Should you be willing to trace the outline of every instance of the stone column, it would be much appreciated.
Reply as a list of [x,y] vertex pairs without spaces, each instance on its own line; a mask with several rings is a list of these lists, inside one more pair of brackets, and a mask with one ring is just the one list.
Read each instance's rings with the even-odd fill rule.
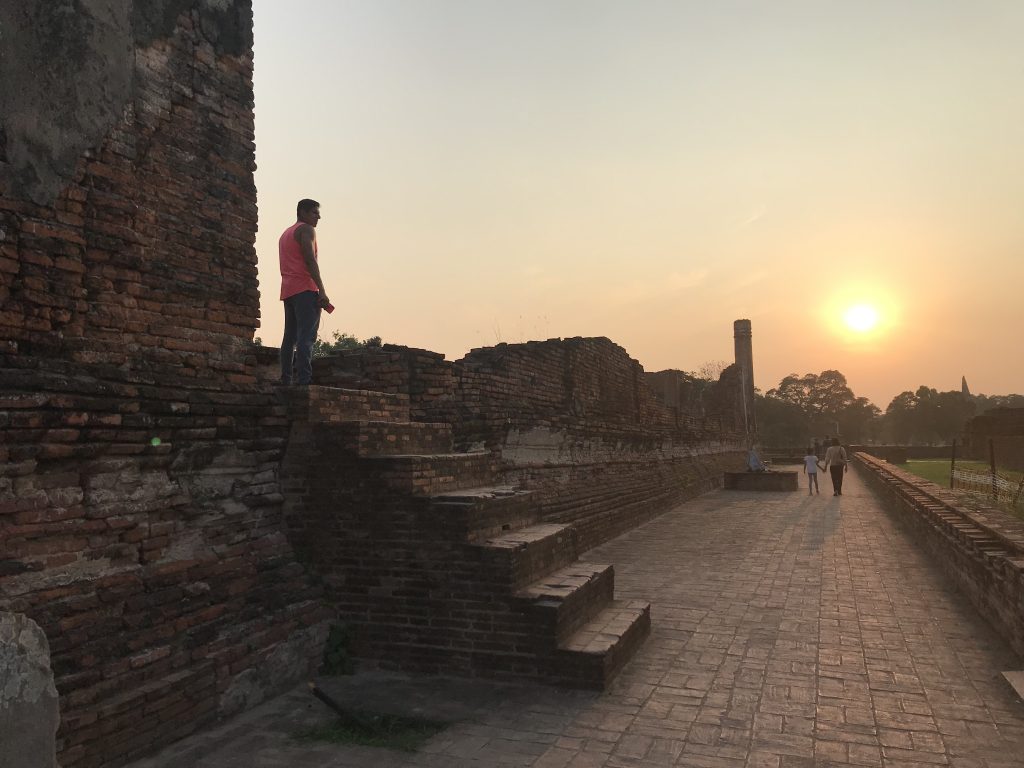
[[53,682],[48,643],[44,633],[36,623],[22,614],[0,612],[0,766],[16,766],[20,768],[57,768],[55,745],[56,732],[60,721],[58,695]]
[[756,422],[754,410],[755,399],[754,394],[754,388],[751,321],[747,319],[734,320],[734,338],[735,362],[740,371],[741,379],[741,391],[744,421],[748,435],[753,435],[756,431]]

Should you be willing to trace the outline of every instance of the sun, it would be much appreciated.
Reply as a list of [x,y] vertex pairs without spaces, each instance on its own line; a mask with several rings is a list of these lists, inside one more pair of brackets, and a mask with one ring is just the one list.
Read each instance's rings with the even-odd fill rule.
[[858,304],[850,307],[845,312],[844,319],[847,327],[856,332],[861,333],[866,333],[875,328],[878,323],[879,318],[878,311],[872,306],[868,304]]

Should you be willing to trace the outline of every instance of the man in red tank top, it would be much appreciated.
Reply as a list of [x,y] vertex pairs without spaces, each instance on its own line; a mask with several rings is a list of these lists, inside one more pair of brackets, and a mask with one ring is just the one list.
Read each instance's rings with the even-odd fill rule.
[[279,255],[281,275],[281,299],[284,303],[285,325],[280,351],[281,383],[287,385],[293,382],[293,356],[296,384],[305,385],[311,384],[312,372],[311,362],[313,345],[317,337],[321,310],[330,305],[319,271],[317,259],[318,253],[315,229],[321,216],[318,202],[304,198],[297,203],[297,221],[282,234],[279,240]]

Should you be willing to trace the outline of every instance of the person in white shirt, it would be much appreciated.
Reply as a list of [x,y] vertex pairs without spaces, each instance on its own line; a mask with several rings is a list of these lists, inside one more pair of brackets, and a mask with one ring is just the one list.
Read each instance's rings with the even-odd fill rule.
[[826,452],[824,462],[825,468],[830,470],[831,477],[834,491],[834,495],[842,495],[843,476],[848,469],[848,464],[846,451],[840,444],[838,438],[832,438],[831,444]]
[[813,493],[820,493],[818,483],[817,471],[820,465],[813,449],[808,447],[804,459],[804,472],[808,475],[809,487],[809,496]]

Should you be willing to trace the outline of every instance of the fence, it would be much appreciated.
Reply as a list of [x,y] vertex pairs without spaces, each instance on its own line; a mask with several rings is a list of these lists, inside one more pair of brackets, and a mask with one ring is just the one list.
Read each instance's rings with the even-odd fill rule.
[[1022,490],[1024,490],[1024,479],[1016,481],[1004,477],[996,473],[954,467],[951,478],[951,487],[969,492],[990,496],[996,500],[1015,505],[1021,500]]

